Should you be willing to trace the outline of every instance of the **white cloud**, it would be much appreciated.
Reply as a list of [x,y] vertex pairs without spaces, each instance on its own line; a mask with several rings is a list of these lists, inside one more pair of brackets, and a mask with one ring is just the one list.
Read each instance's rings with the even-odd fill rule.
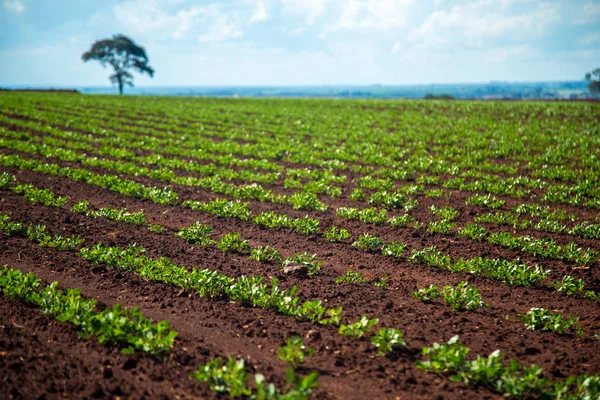
[[527,44],[521,44],[523,45],[506,46],[502,46],[494,48],[487,50],[484,54],[484,61],[490,63],[501,63],[509,60],[511,61],[520,60],[532,57],[537,53],[531,45]]
[[457,35],[460,42],[470,46],[481,46],[486,39],[503,37],[507,36],[530,35],[544,29],[548,24],[552,23],[558,19],[558,13],[550,4],[542,3],[528,12],[516,13],[511,6],[517,2],[513,0],[504,0],[500,2],[493,0],[476,0],[478,1],[460,3],[453,6],[448,10],[434,10],[418,28],[412,30],[409,35],[409,40],[417,42],[426,47],[447,46],[451,39],[457,39],[453,34]]
[[581,44],[585,45],[589,45],[600,44],[600,32],[591,32],[593,33],[586,34],[580,41]]
[[181,39],[185,37],[191,29],[202,17],[215,14],[216,10],[216,6],[198,7],[191,7],[187,9],[181,9],[172,14],[168,13],[162,8],[157,0],[133,0],[115,6],[114,13],[117,19],[122,25],[132,29],[137,33],[160,32],[175,39]]
[[203,42],[218,42],[239,37],[243,35],[243,31],[239,30],[233,22],[232,23],[227,16],[223,15],[217,18],[207,33],[203,34],[198,37],[198,41]]
[[591,17],[600,15],[600,2],[595,3],[591,1],[589,1],[584,5],[583,12],[584,14]]
[[265,2],[261,0],[258,0],[256,4],[256,8],[250,20],[253,22],[257,22],[266,21],[268,18],[268,16]]
[[600,49],[585,49],[583,50],[576,50],[572,52],[571,52],[570,56],[574,57],[578,57],[587,60],[597,60],[600,55]]
[[323,14],[327,8],[330,0],[281,0],[283,7],[285,12],[302,15],[305,19],[305,24],[312,25],[315,21],[315,19]]
[[4,0],[3,3],[4,8],[10,12],[12,12],[18,14],[24,13],[26,9],[25,6],[22,1],[18,0]]
[[578,19],[575,20],[575,23],[580,24],[597,23],[597,21],[600,16],[600,2],[587,1],[584,5],[582,9]]
[[341,14],[338,20],[333,24],[325,27],[324,33],[333,32],[343,30],[361,30],[361,29],[385,32],[402,27],[406,22],[413,0],[346,0],[341,3]]

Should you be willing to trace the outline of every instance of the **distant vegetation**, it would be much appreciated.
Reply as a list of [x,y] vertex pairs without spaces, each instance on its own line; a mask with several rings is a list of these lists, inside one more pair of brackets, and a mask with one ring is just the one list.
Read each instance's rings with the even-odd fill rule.
[[[428,93],[435,95],[449,94],[457,99],[475,99],[488,100],[508,99],[512,100],[547,99],[582,99],[589,98],[589,93],[586,81],[578,81],[542,82],[496,82],[473,84],[438,84],[404,85],[352,85],[274,86],[190,86],[168,87],[142,87],[134,88],[127,93],[142,95],[229,97],[261,97],[332,98],[379,98],[383,99],[402,98],[422,99]],[[105,94],[113,92],[111,88],[101,87],[82,87],[78,88],[82,93],[97,94]]]
[[592,98],[600,98],[600,68],[597,68],[589,72],[585,76],[585,78],[588,83],[588,87],[590,94]]
[[139,46],[131,39],[123,35],[118,34],[111,39],[98,40],[94,43],[89,51],[85,52],[82,56],[83,61],[96,60],[100,62],[104,68],[108,64],[113,67],[115,73],[109,77],[113,84],[117,84],[121,95],[123,94],[124,85],[133,86],[133,76],[130,71],[135,70],[141,73],[146,73],[152,78],[155,70],[148,65],[149,60],[143,47]]
[[456,98],[451,95],[447,94],[445,94],[435,95],[430,93],[427,93],[423,98],[427,100],[453,100]]

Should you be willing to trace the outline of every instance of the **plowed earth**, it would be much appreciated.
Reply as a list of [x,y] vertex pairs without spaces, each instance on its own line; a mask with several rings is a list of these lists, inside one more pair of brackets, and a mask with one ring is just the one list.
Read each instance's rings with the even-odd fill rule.
[[[9,191],[1,191],[0,211],[16,221],[46,225],[50,232],[66,235],[81,235],[88,245],[99,242],[124,247],[137,243],[145,248],[150,258],[168,257],[181,266],[214,269],[231,276],[254,275],[279,278],[281,287],[299,286],[302,298],[325,300],[327,307],[343,306],[346,318],[352,320],[363,314],[380,319],[379,326],[401,328],[408,346],[379,358],[369,340],[341,337],[335,328],[316,325],[255,308],[243,307],[223,299],[206,299],[165,284],[147,281],[132,273],[110,269],[84,261],[75,253],[39,247],[24,237],[0,238],[0,264],[35,274],[46,283],[59,280],[61,288],[79,288],[84,296],[96,299],[101,307],[118,303],[126,307],[139,306],[144,315],[155,320],[167,320],[179,334],[172,352],[162,358],[121,354],[117,349],[79,338],[73,327],[45,317],[34,307],[0,296],[0,398],[218,398],[206,385],[192,379],[188,374],[214,357],[232,355],[246,359],[252,370],[264,374],[267,380],[284,387],[285,366],[275,355],[288,336],[299,335],[316,351],[300,371],[319,371],[321,381],[314,398],[362,399],[373,398],[430,399],[434,398],[465,399],[500,398],[489,390],[453,382],[414,368],[422,347],[444,341],[457,334],[473,354],[487,354],[496,349],[525,365],[539,364],[552,379],[600,371],[600,341],[590,336],[560,335],[526,330],[516,315],[538,306],[577,318],[586,332],[600,330],[599,302],[559,295],[549,288],[511,287],[490,279],[449,272],[352,248],[350,242],[332,244],[321,237],[301,235],[287,229],[265,229],[248,222],[223,218],[177,206],[158,205],[57,176],[0,167],[24,182],[68,196],[69,202],[61,210],[34,204]],[[331,207],[352,206],[350,199],[328,199],[329,210],[325,213],[296,211],[289,206],[250,201],[250,210],[257,212],[272,210],[294,216],[319,216],[322,226],[334,224],[356,232],[371,232],[388,241],[399,240],[416,249],[434,245],[453,257],[488,256],[522,260],[531,264],[540,263],[537,257],[488,244],[406,228],[380,227],[339,219]],[[217,237],[229,232],[239,232],[254,246],[271,245],[287,256],[309,251],[325,262],[320,275],[307,279],[283,275],[279,265],[250,261],[246,256],[224,253],[214,246],[202,247],[189,244],[173,234],[196,221],[212,226]],[[479,311],[454,313],[441,301],[425,304],[411,297],[414,290],[431,285],[453,285],[464,280],[477,287],[488,307]],[[72,204],[85,199],[94,207],[125,207],[130,211],[144,210],[149,222],[168,226],[162,233],[153,233],[143,226],[135,226],[100,218],[93,219],[69,210]],[[334,279],[350,269],[361,271],[367,280],[389,275],[389,289],[383,290],[368,284],[336,284]],[[459,226],[472,221],[473,212],[464,202],[472,193],[455,192],[445,203],[461,211]],[[184,199],[208,201],[220,196],[201,189],[168,184]],[[425,222],[434,218],[427,210],[436,201],[419,195],[419,205],[410,215]],[[544,266],[553,270],[550,280],[572,271],[572,267],[558,261],[544,261]],[[524,230],[518,234],[552,238],[559,243],[568,243],[572,237]],[[600,274],[596,265],[584,273],[592,288],[600,286]],[[578,239],[579,244],[600,251],[599,241]],[[166,186],[150,179],[124,176],[145,184]],[[506,209],[518,201],[506,197]],[[494,225],[486,226],[491,232],[504,230]],[[281,185],[269,188],[285,193]],[[348,193],[353,188],[349,182],[343,192]],[[577,210],[589,217],[593,211]],[[66,166],[75,164],[48,160]]]

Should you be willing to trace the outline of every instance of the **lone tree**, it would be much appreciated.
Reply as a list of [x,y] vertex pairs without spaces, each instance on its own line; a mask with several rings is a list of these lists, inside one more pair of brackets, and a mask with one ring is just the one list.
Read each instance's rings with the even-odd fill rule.
[[594,99],[600,97],[600,68],[597,68],[589,72],[585,76],[585,80],[589,82],[588,87],[590,94]]
[[132,40],[124,35],[114,35],[112,39],[106,39],[97,41],[92,45],[91,49],[83,54],[82,58],[84,62],[91,60],[98,60],[104,68],[108,64],[112,66],[115,72],[110,78],[111,82],[118,85],[120,94],[123,95],[123,88],[125,84],[133,87],[133,76],[130,70],[136,70],[140,73],[148,73],[149,77],[153,77],[154,69],[148,65],[149,61],[144,48],[138,45]]

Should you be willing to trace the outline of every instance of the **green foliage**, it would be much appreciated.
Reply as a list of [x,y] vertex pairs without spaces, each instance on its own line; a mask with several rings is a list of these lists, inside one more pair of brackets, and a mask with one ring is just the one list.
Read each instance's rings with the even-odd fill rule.
[[558,292],[569,296],[576,295],[580,295],[584,293],[584,289],[585,283],[583,279],[576,279],[569,275],[564,275],[560,282],[556,281],[552,283],[552,287]]
[[327,206],[319,200],[317,196],[313,193],[301,192],[295,192],[289,199],[290,204],[292,205],[294,209],[303,210],[314,210],[323,212],[327,210]]
[[557,313],[553,313],[543,308],[533,308],[525,314],[518,314],[519,318],[524,322],[527,329],[530,330],[536,330],[540,329],[544,331],[548,331],[559,334],[565,334],[570,331],[577,334],[582,333],[581,327],[577,325],[578,319],[576,318],[563,318],[561,314]]
[[143,211],[133,213],[124,208],[118,210],[110,207],[105,208],[101,208],[97,210],[89,210],[89,201],[81,201],[75,204],[74,204],[71,210],[75,212],[82,213],[87,216],[95,218],[102,217],[126,223],[139,225],[146,224],[147,220]]
[[411,217],[407,215],[403,215],[401,216],[396,216],[389,218],[387,222],[392,226],[397,227],[404,227],[410,223],[411,222],[416,221]]
[[85,62],[92,60],[99,61],[104,67],[107,63],[114,69],[114,73],[110,77],[111,82],[118,85],[120,94],[123,95],[123,89],[125,85],[133,86],[133,76],[130,71],[136,71],[142,74],[146,73],[152,78],[155,70],[148,64],[149,60],[146,54],[144,47],[140,46],[127,36],[119,34],[111,38],[99,40],[94,42],[89,50],[82,54],[82,60]]
[[379,225],[384,225],[387,221],[387,212],[385,209],[369,208],[364,209],[360,210],[356,208],[350,208],[342,207],[336,210],[336,215],[341,218],[353,220],[358,220],[364,223]]
[[292,220],[285,215],[279,215],[272,211],[268,212],[264,212],[253,218],[253,222],[258,225],[264,226],[268,228],[292,228]]
[[357,337],[361,337],[370,332],[373,327],[378,323],[379,319],[377,318],[370,319],[363,315],[356,322],[346,325],[344,324],[340,325],[338,332],[342,335],[347,336]]
[[340,197],[342,194],[342,189],[336,186],[330,186],[328,185],[325,192],[328,196],[333,197]]
[[431,285],[427,288],[422,288],[416,291],[411,295],[420,301],[427,303],[434,299],[439,298],[443,295],[442,294],[437,286]]
[[431,372],[438,374],[460,370],[465,363],[469,349],[458,343],[459,337],[454,335],[447,343],[442,344],[434,343],[432,347],[426,347],[422,349],[422,354],[430,359],[426,361],[417,361],[416,367]]
[[[108,247],[100,243],[89,248],[85,247],[80,249],[79,254],[82,258],[91,262],[104,264],[109,268],[121,268],[138,274],[145,279],[167,283],[188,290],[194,291],[204,297],[224,296],[234,302],[250,306],[272,309],[282,314],[310,320],[316,323],[323,324],[340,325],[342,317],[342,308],[332,309],[325,309],[319,300],[306,301],[302,303],[300,298],[295,295],[298,289],[294,287],[287,290],[281,290],[277,285],[277,280],[273,279],[270,286],[263,283],[263,277],[241,277],[235,280],[215,271],[194,268],[190,271],[184,267],[178,266],[167,258],[151,259],[145,256],[143,248],[135,245],[124,249],[117,247]],[[65,239],[59,236],[53,237],[45,232],[46,227],[42,226],[35,227],[31,225],[28,231],[29,236],[32,240],[44,245],[48,245],[68,250],[80,244],[81,240],[76,237]],[[6,225],[8,217],[0,219]]]
[[[439,185],[470,193],[485,207],[492,208],[500,196],[512,205],[512,198],[527,197],[530,202],[549,200],[552,208],[535,204],[494,214],[512,230],[529,229],[597,239],[600,225],[591,219],[574,225],[575,218],[554,205],[562,202],[581,209],[581,217],[591,215],[599,207],[598,160],[580,149],[596,149],[597,123],[588,105],[532,104],[525,105],[461,103],[459,108],[440,111],[420,105],[409,105],[400,122],[414,122],[418,129],[401,129],[397,113],[389,108],[360,119],[356,111],[372,106],[363,102],[332,110],[327,103],[318,108],[322,118],[307,120],[304,102],[291,101],[282,106],[272,102],[276,114],[262,113],[258,104],[212,101],[201,107],[183,102],[174,108],[163,99],[127,106],[103,99],[93,113],[85,112],[83,106],[74,100],[52,100],[54,111],[36,109],[42,95],[31,95],[34,101],[23,101],[8,93],[4,103],[9,111],[0,116],[3,127],[17,125],[19,133],[0,128],[2,147],[7,150],[0,158],[0,163],[12,171],[16,168],[56,175],[105,188],[125,195],[146,198],[153,195],[151,188],[117,178],[121,176],[134,176],[160,180],[169,185],[197,187],[235,199],[250,199],[288,206],[291,195],[276,195],[259,185],[229,184],[255,179],[277,185],[285,178],[304,192],[336,195],[335,185],[347,177],[359,186],[355,201],[372,200],[381,203],[372,211],[354,214],[355,220],[370,223],[403,226],[413,225],[408,216],[380,218],[387,207],[404,206],[396,200],[416,194],[427,195],[424,185]],[[515,260],[449,257],[447,251],[417,249],[409,258],[449,271],[487,277],[512,285],[537,286],[549,275],[544,269]],[[214,291],[225,300],[238,299],[248,305],[267,306],[301,318],[325,320],[329,314],[313,301],[303,302],[293,295],[281,299],[269,281],[247,279],[231,290]],[[195,276],[180,271],[165,261],[149,260],[150,268],[136,262],[134,272],[171,280],[180,286],[195,281]],[[318,220],[296,225],[293,218],[282,215],[262,219],[248,212],[247,220],[300,231],[310,235],[318,233]],[[564,294],[592,297],[597,296],[578,279],[564,280],[554,286]],[[66,164],[114,171],[114,175],[91,175],[83,169],[62,168]],[[468,230],[468,226],[459,231],[474,240],[482,239],[483,230]],[[132,120],[125,131],[118,129],[119,121],[113,118]],[[302,163],[303,168],[288,175],[290,163]],[[62,116],[58,105],[73,107],[69,116]],[[448,122],[448,113],[459,112],[461,117]],[[333,222],[330,215],[321,219],[328,229]],[[267,209],[268,205],[253,204],[253,209]],[[232,218],[244,218],[242,213],[233,213]],[[70,126],[69,130],[57,129],[52,126]],[[56,164],[45,164],[52,159],[61,160]],[[412,117],[426,115],[420,122]],[[131,254],[132,259],[148,257]],[[18,120],[13,114],[29,117]],[[257,172],[263,168],[274,173]]]
[[450,256],[444,254],[436,249],[434,245],[420,250],[413,250],[411,256],[409,257],[409,261],[418,262],[424,263],[428,265],[446,269],[449,268],[452,260],[451,260]]
[[439,176],[428,176],[422,175],[415,179],[416,182],[420,184],[431,185],[435,185],[439,184],[440,178]]
[[182,206],[191,208],[191,209],[209,213],[226,218],[236,218],[245,221],[250,220],[251,214],[248,208],[248,203],[244,203],[238,200],[234,201],[229,201],[225,199],[217,199],[207,203],[203,203],[189,200],[182,202]]
[[162,225],[156,224],[148,224],[148,228],[151,232],[160,234],[161,233],[165,230],[166,227]]
[[229,233],[225,234],[217,244],[219,249],[224,252],[232,252],[236,253],[245,254],[250,253],[252,249],[247,240],[240,239],[240,233],[237,232],[233,233]]
[[374,178],[370,175],[366,175],[359,178],[355,179],[355,182],[362,188],[373,189],[377,189],[389,191],[395,186],[393,181],[390,179],[380,179]]
[[260,247],[252,249],[250,254],[249,259],[261,262],[277,263],[281,262],[282,258],[277,250],[268,246]]
[[67,201],[67,198],[58,196],[53,192],[47,189],[39,189],[30,184],[23,185],[19,184],[11,189],[16,193],[22,194],[26,200],[35,203],[39,203],[48,206],[52,207],[59,208],[65,205]]
[[72,251],[78,248],[84,241],[79,235],[68,237],[64,237],[57,235],[52,236],[46,232],[46,227],[41,225],[36,225],[30,224],[27,230],[27,235],[29,238],[40,246],[56,248],[60,250],[68,250]]
[[515,360],[511,360],[508,366],[503,366],[501,353],[498,349],[485,357],[479,356],[474,360],[466,360],[469,349],[458,343],[458,336],[454,336],[446,343],[442,344],[434,343],[432,347],[423,347],[423,354],[430,360],[418,361],[416,366],[421,369],[438,374],[446,373],[451,374],[450,379],[472,385],[478,385],[486,387],[495,392],[511,398],[539,398],[543,399],[558,398],[571,400],[580,399],[593,399],[600,395],[600,376],[596,375],[591,376],[585,375],[577,377],[570,377],[562,381],[554,382],[542,376],[543,371],[538,365],[522,366]]
[[319,226],[320,222],[318,219],[305,216],[306,217],[298,218],[293,220],[291,225],[293,230],[304,235],[317,234],[319,233]]
[[360,188],[355,188],[348,197],[352,200],[357,201],[365,201],[365,195],[362,189]]
[[378,331],[378,333],[371,338],[371,342],[377,349],[379,355],[383,355],[392,351],[394,347],[404,347],[406,343],[403,338],[403,334],[400,330],[392,328],[383,328]]
[[362,272],[355,272],[351,270],[348,270],[345,274],[338,277],[335,282],[338,284],[344,283],[351,284],[357,284],[364,283],[366,282],[362,276]]
[[129,347],[122,350],[126,353],[130,353],[139,350],[152,354],[158,354],[171,347],[177,334],[175,331],[170,331],[168,323],[163,321],[153,325],[151,320],[145,318],[137,307],[127,310],[116,304],[115,306],[108,308],[97,314],[90,320],[89,325],[92,327],[86,329],[85,334],[96,336],[100,343],[128,343]]
[[481,299],[480,292],[475,287],[467,286],[467,282],[459,282],[456,288],[446,285],[442,291],[442,295],[446,303],[451,306],[454,311],[458,311],[464,309],[472,311],[480,307],[485,307],[485,303]]
[[449,256],[436,249],[435,245],[421,250],[413,250],[411,256],[407,259],[414,262],[420,262],[433,267],[437,267],[457,273],[465,273],[493,278],[510,285],[535,286],[545,279],[549,274],[551,270],[544,270],[537,266],[532,266],[522,263],[518,260],[512,262],[507,260],[499,259],[490,259],[479,257],[468,259],[459,258],[453,261]]
[[449,234],[456,225],[456,223],[449,220],[443,219],[445,220],[435,221],[429,222],[428,225],[427,230],[428,232],[444,234]]
[[213,230],[211,226],[203,225],[198,221],[187,228],[182,228],[176,235],[186,240],[187,242],[203,246],[213,245],[217,243],[217,242],[211,239],[210,236]]
[[318,373],[313,372],[304,377],[296,374],[293,368],[289,367],[286,371],[287,372],[286,381],[289,390],[279,398],[283,399],[304,400],[309,399],[312,394],[313,389],[318,388]]
[[333,242],[341,242],[349,239],[353,236],[347,230],[343,228],[339,228],[334,225],[332,225],[329,229],[324,232],[323,234],[328,241]]
[[58,283],[54,282],[50,285],[43,287],[40,281],[32,273],[26,274],[4,266],[0,271],[0,290],[6,296],[39,306],[41,311],[53,317],[59,321],[73,324],[79,331],[80,336],[86,338],[94,335],[101,344],[124,346],[123,352],[128,353],[139,351],[151,354],[159,354],[169,350],[173,345],[177,332],[171,331],[166,320],[153,325],[151,320],[145,318],[138,308],[127,310],[117,304],[112,307],[106,308],[100,312],[95,312],[96,304],[94,299],[84,300],[77,289],[69,289],[65,292],[57,289]]
[[381,191],[373,193],[367,202],[370,204],[374,204],[394,209],[401,208],[406,211],[410,211],[412,209],[418,204],[417,200],[410,198],[404,194],[399,192],[389,192],[386,190]]
[[472,240],[478,241],[482,241],[488,233],[485,228],[476,224],[467,224],[466,226],[458,230],[457,234],[460,236],[465,237]]
[[89,208],[89,202],[86,200],[82,201],[80,201],[76,203],[71,207],[71,211],[79,213],[83,213],[85,214],[89,211],[88,206]]
[[498,280],[510,285],[533,286],[539,285],[550,273],[550,270],[544,270],[538,266],[531,266],[520,262],[520,260],[510,261],[502,259],[488,259],[480,257],[475,257],[470,259],[458,259],[448,268],[452,272],[459,272],[488,277]]
[[445,206],[440,208],[435,206],[436,205],[432,205],[429,210],[430,212],[431,213],[437,216],[442,218],[443,220],[452,221],[456,219],[460,215],[459,211],[449,206]]
[[251,389],[246,385],[249,377],[245,367],[245,363],[243,359],[235,360],[233,357],[229,356],[227,363],[223,365],[223,360],[219,358],[212,359],[209,363],[199,367],[196,371],[191,374],[193,378],[208,384],[210,389],[215,392],[227,394],[232,397],[236,397],[247,396],[251,394]]
[[143,211],[135,212],[130,212],[125,209],[114,209],[109,207],[107,208],[102,208],[96,211],[91,212],[89,215],[95,217],[103,217],[114,220],[132,224],[142,225],[147,223],[147,220],[145,216]]
[[21,223],[15,222],[10,221],[10,217],[6,214],[0,213],[0,231],[4,232],[6,236],[15,236],[25,232],[23,225]]
[[386,256],[394,257],[398,258],[403,256],[402,255],[406,252],[407,246],[405,243],[401,243],[397,241],[392,242],[387,244],[384,244],[381,249],[383,255]]
[[495,209],[499,208],[505,204],[505,201],[497,198],[491,194],[483,195],[478,194],[466,199],[466,205],[473,205],[486,207],[490,208]]
[[475,287],[467,286],[467,282],[459,282],[456,288],[448,285],[441,289],[437,286],[431,285],[427,288],[422,288],[417,291],[413,292],[413,296],[419,300],[425,302],[429,302],[434,299],[442,297],[447,304],[455,311],[459,311],[463,309],[472,311],[480,307],[485,307],[485,303],[481,299],[480,293]]
[[2,172],[0,175],[0,190],[5,190],[10,188],[16,181],[15,175],[11,175],[6,172]]
[[295,255],[291,258],[286,258],[283,265],[287,265],[291,263],[295,263],[306,266],[309,276],[313,276],[319,274],[323,263],[322,261],[316,261],[316,254],[311,254],[307,252],[303,252],[305,253]]
[[286,382],[287,386],[285,391],[280,391],[272,384],[266,382],[262,374],[255,374],[254,388],[248,384],[249,376],[243,359],[236,360],[230,356],[224,365],[222,358],[215,358],[208,363],[199,367],[191,376],[195,379],[208,384],[210,389],[218,393],[226,394],[231,397],[246,397],[258,400],[308,400],[312,394],[313,389],[318,387],[318,374],[314,372],[309,374],[305,378],[297,374],[292,366],[286,370]]
[[535,256],[556,259],[582,266],[589,265],[597,261],[600,257],[600,253],[589,249],[584,250],[578,246],[574,241],[563,247],[555,243],[554,240],[542,239],[535,239],[529,236],[514,236],[507,232],[499,232],[497,233],[491,233],[488,238],[488,242],[510,248],[519,250],[530,253]]
[[385,275],[381,277],[381,278],[373,280],[373,285],[378,288],[383,289],[387,289],[388,285],[389,276],[387,275]]
[[441,189],[428,189],[430,190],[425,190],[424,193],[425,197],[430,198],[439,198],[443,196],[444,194],[443,190]]
[[370,234],[367,233],[360,235],[354,243],[353,242],[351,246],[366,250],[374,252],[378,252],[385,243],[382,239]]
[[279,359],[291,365],[291,367],[296,368],[300,365],[304,363],[305,359],[309,357],[314,353],[314,349],[311,348],[304,345],[300,337],[296,336],[297,337],[288,337],[287,342],[285,346],[279,347],[278,356]]
[[[65,176],[73,180],[104,188],[128,196],[139,198],[146,198],[158,204],[176,204],[178,200],[178,194],[167,188],[161,189],[154,187],[149,187],[127,179],[122,179],[115,175],[108,175],[96,174],[84,169],[80,169],[67,167],[62,167],[57,164],[53,164],[32,159],[25,159],[17,155],[2,155],[0,158],[0,164],[7,166],[60,176]],[[62,150],[53,150],[43,147],[30,148],[27,144],[20,142],[11,147],[17,148],[25,152],[40,154],[47,156],[56,156],[60,159],[67,161],[75,161],[81,158],[67,151]]]

